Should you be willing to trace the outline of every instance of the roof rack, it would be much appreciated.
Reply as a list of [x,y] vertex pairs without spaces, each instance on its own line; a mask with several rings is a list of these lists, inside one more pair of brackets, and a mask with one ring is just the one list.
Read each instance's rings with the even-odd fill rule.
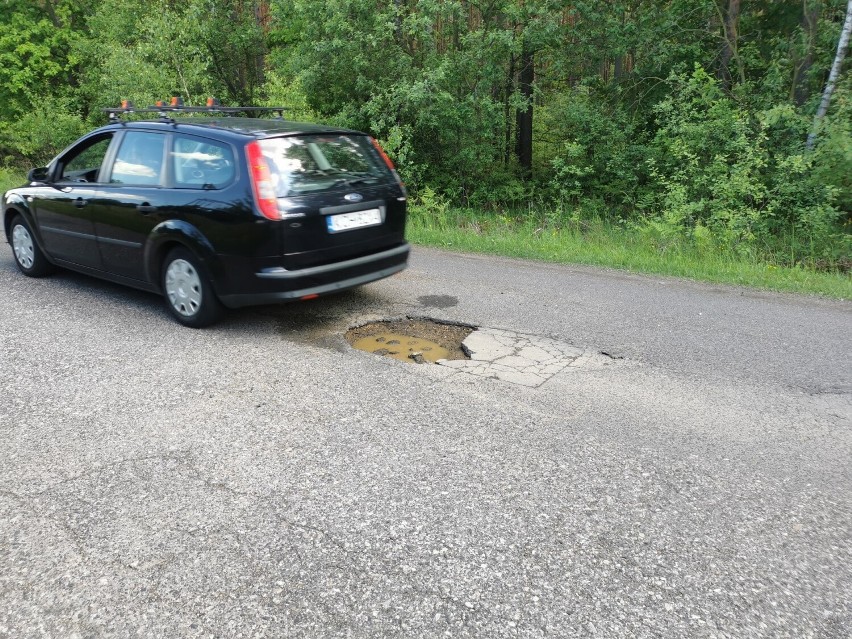
[[161,119],[173,121],[169,114],[198,113],[223,114],[227,116],[239,113],[252,113],[273,112],[277,113],[277,118],[283,119],[283,112],[288,108],[279,106],[271,107],[241,106],[231,107],[222,106],[218,99],[208,98],[206,106],[185,106],[181,97],[172,97],[168,104],[164,101],[157,101],[155,105],[147,107],[136,107],[130,100],[123,100],[120,107],[114,108],[105,108],[101,110],[108,114],[111,121],[118,121],[121,115],[131,113],[157,113]]

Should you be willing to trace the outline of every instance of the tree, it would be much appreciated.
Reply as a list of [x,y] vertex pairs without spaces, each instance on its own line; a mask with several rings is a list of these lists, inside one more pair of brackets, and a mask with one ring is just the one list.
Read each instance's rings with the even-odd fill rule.
[[71,98],[78,82],[80,71],[79,62],[74,54],[74,47],[81,33],[76,29],[83,21],[87,12],[86,6],[76,0],[41,0],[35,3],[22,0],[6,0],[3,11],[0,15],[0,121],[12,122],[48,98]]
[[[739,32],[740,10],[740,0],[718,0],[716,5],[722,24],[723,42],[718,71],[718,76],[726,89],[730,89],[732,82],[732,75],[730,69],[730,65],[733,59],[737,66],[739,82],[745,82],[745,74],[742,60],[739,55]],[[718,2],[723,2],[722,6]]]
[[813,126],[807,140],[807,149],[811,150],[815,144],[818,127],[828,111],[829,104],[836,85],[849,43],[850,35],[852,32],[852,0],[848,0],[845,20],[843,25],[838,43],[837,50],[821,101],[815,117]]
[[525,40],[523,44],[520,59],[520,69],[518,75],[518,87],[522,102],[516,112],[516,153],[523,177],[531,177],[533,156],[533,116],[534,102],[533,98],[534,68],[534,54],[530,47],[529,43]]
[[795,103],[799,106],[804,105],[809,96],[808,85],[809,73],[814,63],[814,49],[821,6],[816,0],[803,0],[800,22],[800,31],[804,40],[804,54],[799,62],[795,63],[791,90]]

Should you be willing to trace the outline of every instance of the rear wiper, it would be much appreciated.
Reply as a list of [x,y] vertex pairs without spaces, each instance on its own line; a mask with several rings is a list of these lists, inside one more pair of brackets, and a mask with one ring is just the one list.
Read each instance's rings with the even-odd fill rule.
[[346,184],[350,186],[376,181],[376,178],[373,176],[363,176],[361,177],[340,177],[335,180],[335,184]]
[[350,185],[359,184],[371,182],[375,182],[376,178],[372,176],[366,177],[360,177],[348,180]]

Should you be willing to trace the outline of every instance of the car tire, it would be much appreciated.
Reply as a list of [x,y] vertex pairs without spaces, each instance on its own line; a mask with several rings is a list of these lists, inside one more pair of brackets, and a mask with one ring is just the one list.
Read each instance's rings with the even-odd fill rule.
[[21,215],[16,215],[11,222],[9,237],[16,265],[23,274],[30,277],[41,277],[51,274],[55,269],[54,265],[49,262],[40,248],[28,223]]
[[162,289],[168,309],[178,322],[191,328],[201,328],[213,324],[222,317],[224,308],[214,292],[205,268],[199,259],[187,249],[180,247],[170,251],[163,262],[161,279]]

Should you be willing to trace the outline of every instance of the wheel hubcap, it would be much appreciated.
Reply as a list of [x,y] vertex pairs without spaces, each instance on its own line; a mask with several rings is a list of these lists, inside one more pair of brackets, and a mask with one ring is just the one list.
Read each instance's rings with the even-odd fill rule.
[[182,259],[176,259],[170,263],[166,271],[165,286],[167,296],[174,309],[182,315],[188,317],[197,313],[201,305],[202,297],[201,280],[195,268],[188,262]]
[[21,225],[16,225],[12,232],[12,244],[16,259],[23,268],[28,269],[32,267],[34,262],[34,246],[32,238],[27,229]]

